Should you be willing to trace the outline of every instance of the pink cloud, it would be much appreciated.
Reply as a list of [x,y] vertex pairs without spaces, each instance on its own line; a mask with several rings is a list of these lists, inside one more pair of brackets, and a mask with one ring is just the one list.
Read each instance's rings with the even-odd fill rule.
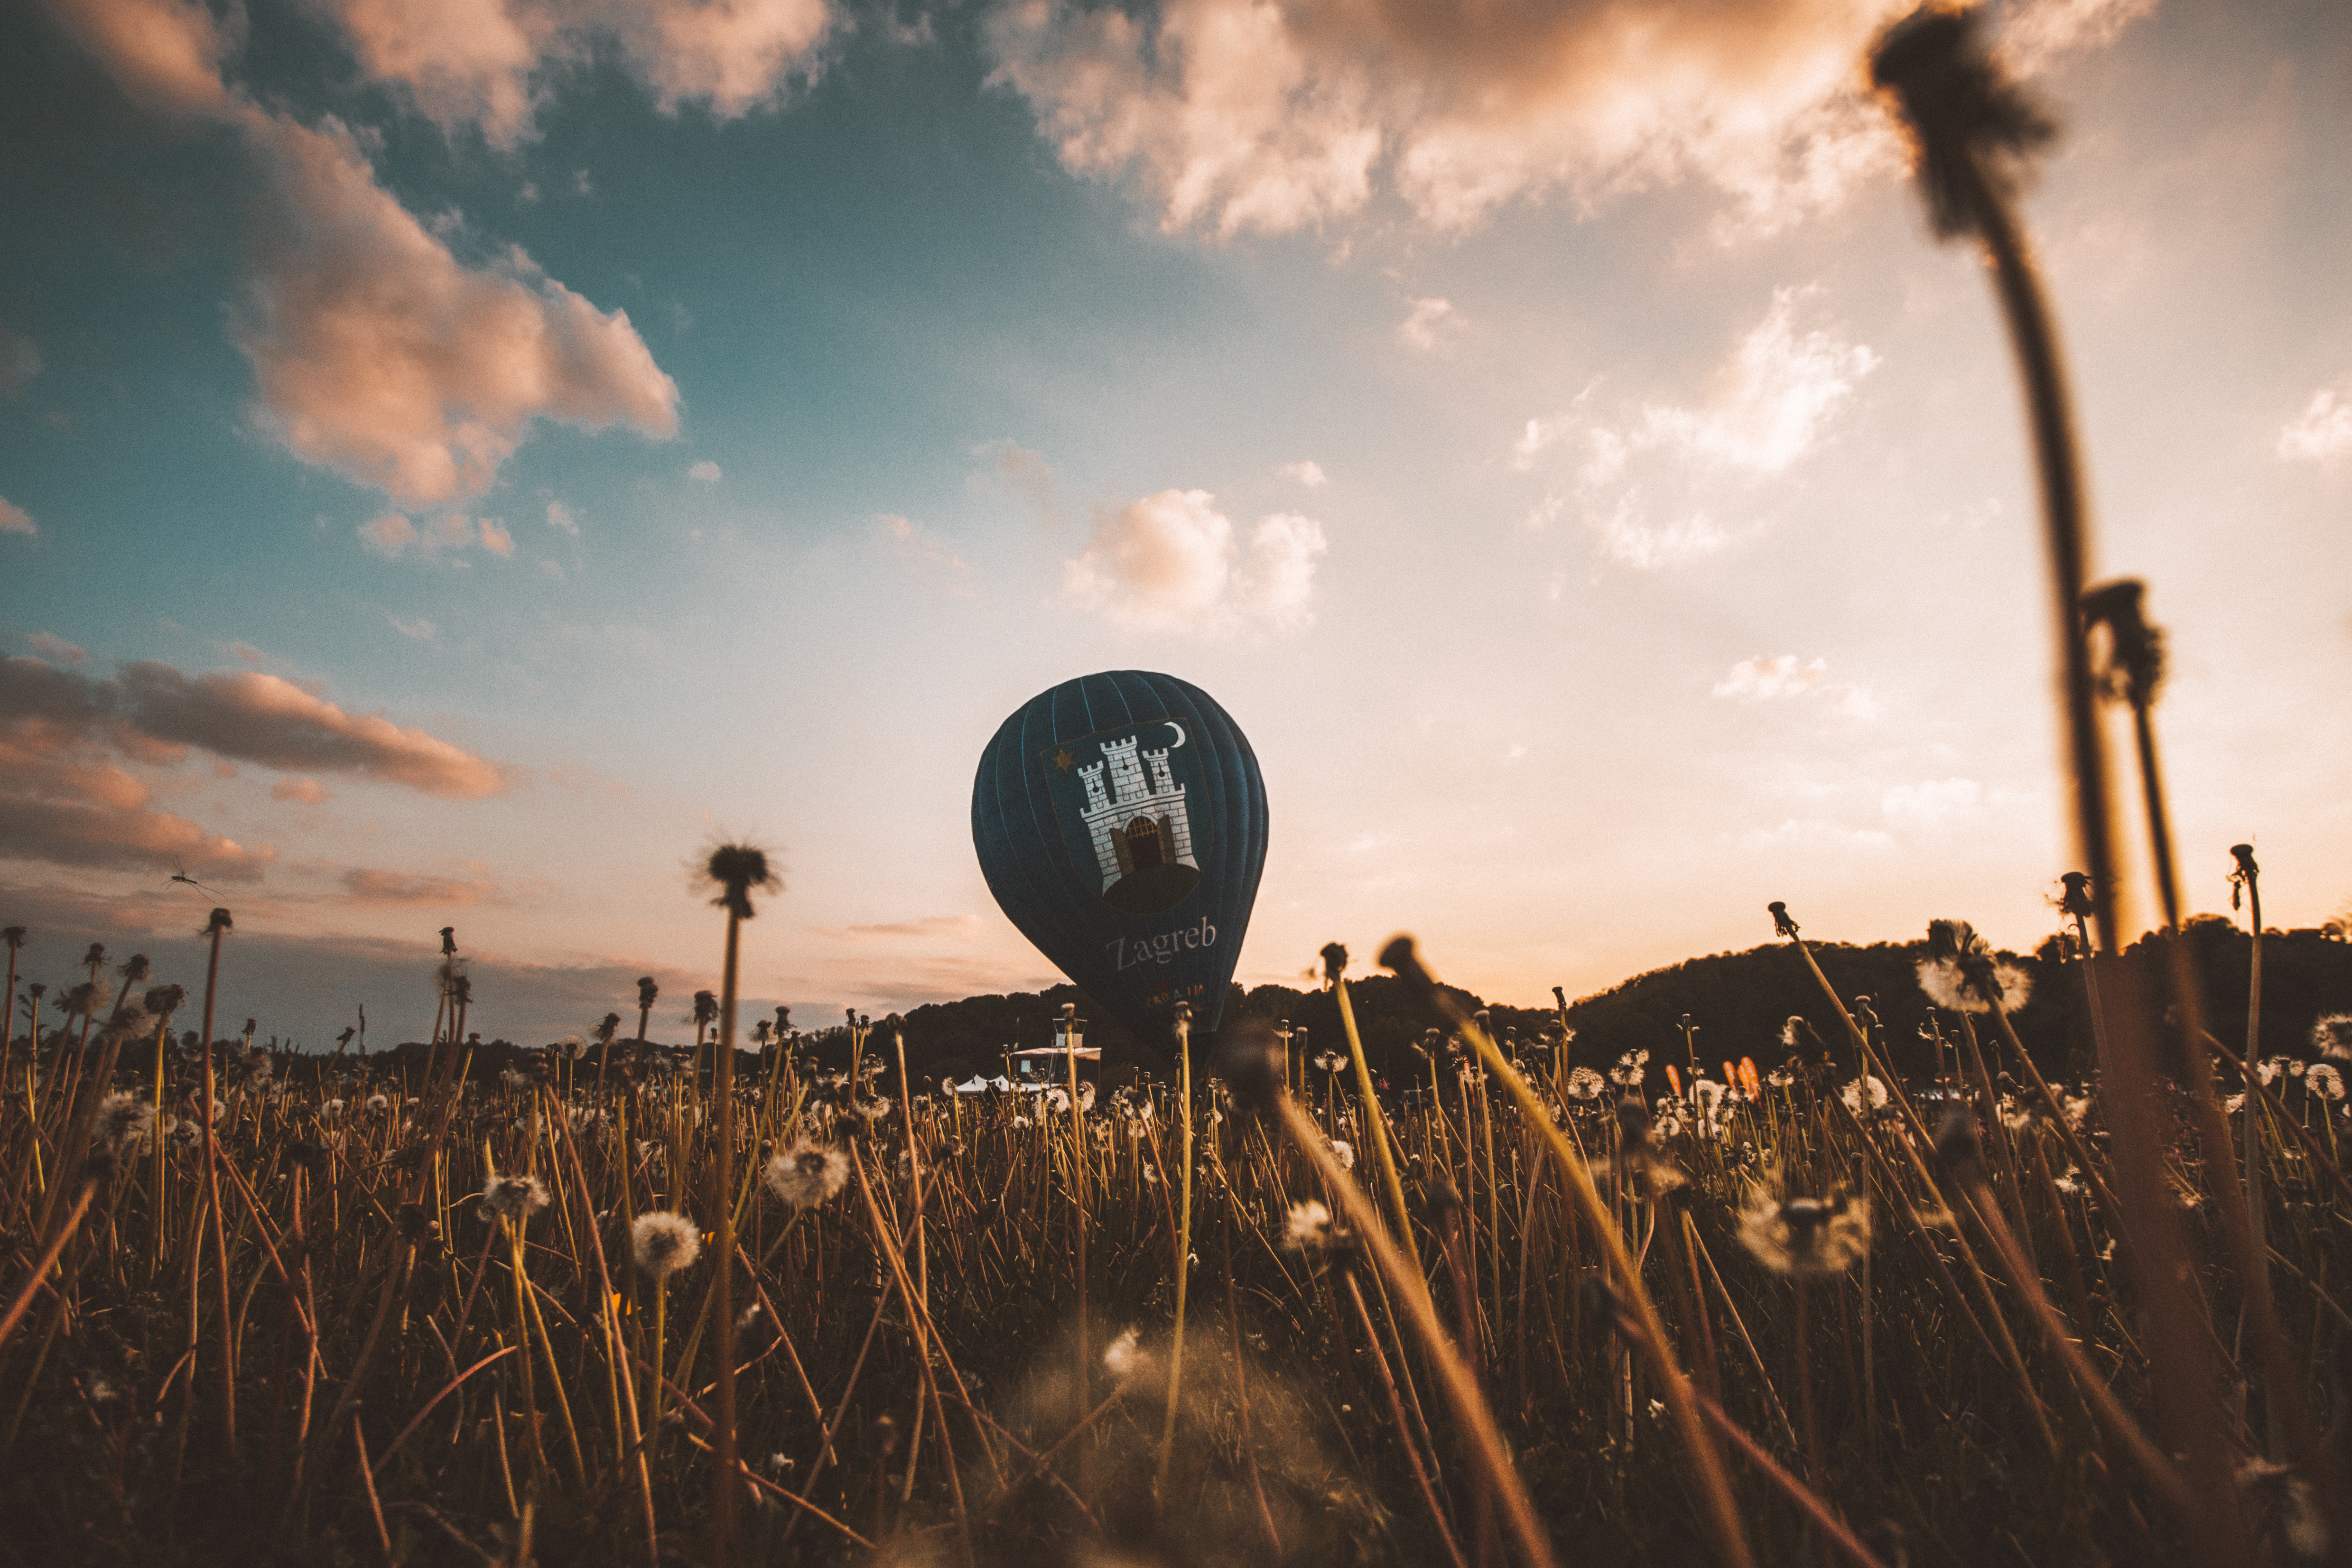
[[35,537],[38,531],[35,522],[26,511],[5,498],[0,497],[0,533],[13,533]]
[[515,251],[484,269],[469,269],[380,186],[350,132],[334,120],[317,131],[255,111],[245,118],[248,132],[269,158],[278,211],[234,335],[257,369],[262,421],[299,457],[372,485],[408,506],[441,503],[487,487],[535,419],[547,418],[593,430],[622,423],[656,437],[677,432],[678,392],[622,311],[602,312]]
[[334,799],[333,794],[315,779],[298,776],[280,778],[273,786],[270,792],[272,799],[282,801],[308,805],[320,805]]
[[102,63],[130,98],[144,106],[173,112],[219,111],[228,99],[219,68],[228,47],[207,7],[194,0],[51,0],[51,10],[68,33]]
[[105,743],[146,761],[177,761],[190,747],[228,758],[290,770],[351,773],[404,785],[437,797],[466,799],[501,793],[509,784],[507,770],[423,731],[373,716],[354,715],[279,676],[252,671],[219,672],[191,676],[158,661],[132,664],[113,680],[100,680],[64,671],[33,658],[0,660],[0,733],[47,749]]
[[703,102],[721,120],[740,116],[778,98],[796,74],[807,71],[835,16],[827,0],[326,0],[366,78],[403,89],[420,111],[449,131],[470,123],[496,146],[511,147],[533,134],[533,112],[553,73],[586,63],[601,39],[618,44],[621,57],[668,112],[689,101]]
[[605,14],[640,75],[653,87],[664,110],[674,110],[684,100],[705,100],[720,119],[740,115],[777,96],[827,32],[833,15],[825,0],[656,0],[647,6],[614,6]]
[[37,632],[27,638],[28,645],[39,653],[66,664],[79,664],[87,659],[86,650],[64,639],[47,632]]
[[530,131],[532,105],[528,78],[554,38],[548,13],[534,7],[509,7],[499,0],[331,0],[327,7],[340,21],[363,74],[373,80],[402,84],[422,113],[446,129],[471,121],[494,146],[512,147]]
[[1136,177],[1171,230],[1289,232],[1359,214],[1384,184],[1431,226],[1459,230],[1509,201],[1562,188],[1587,200],[1696,172],[1734,195],[1754,228],[1836,204],[1861,177],[1901,165],[1900,147],[1857,81],[1856,64],[1874,33],[1911,0],[1733,0],[1696,7],[1653,0],[1563,0],[1540,5],[1433,6],[1422,0],[1171,0],[1139,16],[1118,5],[1011,0],[986,25],[998,80],[1022,92],[1066,166],[1081,174]]
[[419,536],[413,523],[405,517],[395,513],[383,516],[362,525],[357,531],[363,544],[371,552],[391,559],[396,558],[405,549],[417,542]]
[[429,518],[421,528],[399,513],[387,514],[362,525],[355,530],[365,549],[386,559],[400,559],[414,550],[420,558],[432,561],[446,552],[458,553],[478,547],[501,559],[512,559],[515,546],[511,533],[499,518],[475,518],[461,513],[446,512]]
[[423,904],[447,907],[462,907],[488,903],[508,903],[505,894],[493,883],[487,880],[462,880],[441,876],[410,874],[382,870],[355,868],[345,872],[341,879],[343,890],[354,903],[381,905]]
[[[468,267],[379,184],[353,133],[331,117],[312,130],[227,88],[220,72],[226,44],[205,6],[184,0],[59,0],[61,19],[136,103],[161,110],[205,115],[238,127],[260,156],[267,183],[253,270],[231,334],[256,367],[258,422],[299,458],[383,490],[404,506],[434,505],[481,491],[539,419],[596,430],[621,424],[657,437],[677,432],[678,392],[622,311],[602,312],[514,249],[483,266]],[[461,25],[504,13],[490,0],[440,0],[427,7],[405,5],[404,43],[386,32],[393,9],[362,5],[367,60],[429,82],[431,59],[520,57]],[[760,5],[725,5],[709,8],[730,16]]]
[[150,788],[117,766],[89,761],[40,735],[0,737],[0,856],[96,869],[171,868],[218,880],[253,881],[275,853],[269,847],[253,850],[206,831],[184,818],[149,808]]

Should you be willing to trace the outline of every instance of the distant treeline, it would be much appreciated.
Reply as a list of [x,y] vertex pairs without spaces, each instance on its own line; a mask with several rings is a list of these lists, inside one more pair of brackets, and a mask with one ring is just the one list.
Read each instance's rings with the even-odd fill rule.
[[[1788,1056],[1780,1038],[1789,1018],[1801,1017],[1847,1061],[1840,1022],[1799,955],[1779,942],[1743,951],[1695,957],[1568,1004],[1571,1061],[1604,1067],[1634,1050],[1650,1051],[1652,1070],[1686,1062],[1683,1019],[1690,1019],[1697,1060],[1719,1075],[1721,1061],[1748,1057],[1768,1068]],[[902,1019],[909,1071],[919,1079],[948,1071],[999,1073],[1005,1050],[1044,1045],[1063,1003],[1076,1003],[1090,1044],[1103,1047],[1106,1077],[1129,1068],[1168,1077],[1173,1063],[1106,1015],[1074,986],[1039,992],[985,996],[916,1009]],[[2265,936],[2262,1054],[2311,1055],[2310,1030],[2318,1016],[2352,1011],[2352,944],[2314,930]],[[1933,1045],[1920,1036],[1932,1008],[1916,977],[1925,942],[1814,947],[1823,972],[1848,1004],[1865,997],[1895,1067],[1908,1074],[1933,1071]],[[2079,1080],[2096,1058],[2081,969],[2060,958],[2054,940],[2034,955],[2002,955],[2031,977],[2030,995],[2013,1022],[2043,1071]],[[2248,933],[2216,916],[2190,920],[2185,934],[2201,984],[2209,1028],[2234,1050],[2243,1047],[2252,943]],[[1371,1067],[1390,1078],[1419,1075],[1412,1048],[1433,1022],[1393,977],[1374,973],[1350,981],[1351,1003]],[[1335,999],[1329,992],[1269,985],[1231,991],[1223,1025],[1247,1019],[1283,1019],[1307,1031],[1308,1054],[1346,1047]],[[1459,989],[1453,993],[1468,1010],[1488,1009],[1491,1028],[1533,1044],[1561,1027],[1560,1009],[1492,1004]],[[2153,938],[2128,950],[2125,961],[2152,999],[2177,1050],[2178,1030]],[[838,1030],[825,1057],[848,1049]]]
[[[1565,1008],[1571,1062],[1604,1069],[1630,1051],[1648,1051],[1654,1084],[1669,1064],[1686,1070],[1692,1056],[1712,1075],[1745,1057],[1768,1069],[1790,1055],[1780,1038],[1788,1019],[1801,1017],[1841,1063],[1851,1063],[1842,1025],[1798,953],[1780,942],[1688,960],[1639,976]],[[1064,1003],[1076,1004],[1087,1043],[1103,1049],[1102,1077],[1116,1083],[1143,1072],[1164,1082],[1175,1072],[1168,1054],[1135,1038],[1074,986],[982,997],[917,1008],[900,1019],[909,1074],[919,1082],[1002,1073],[1007,1051],[1046,1045]],[[1815,946],[1822,970],[1859,1018],[1874,1017],[1877,1040],[1897,1071],[1914,1076],[1934,1071],[1934,1045],[1921,1034],[1933,1009],[1916,978],[1925,943]],[[2315,1019],[2352,1010],[2352,943],[2316,930],[2265,936],[2261,1053],[2309,1056]],[[2093,1071],[2095,1051],[2081,966],[2062,958],[2054,938],[2033,955],[2001,955],[2031,978],[2029,997],[2013,1016],[2019,1034],[2046,1074],[2079,1081]],[[2207,1027],[2234,1051],[2243,1048],[2252,942],[2247,933],[2224,919],[2192,918],[2184,933],[2201,984]],[[1392,977],[1374,973],[1350,980],[1352,1006],[1372,1070],[1393,1082],[1413,1082],[1426,1071],[1412,1049],[1433,1022]],[[1346,1048],[1335,998],[1329,991],[1268,985],[1230,990],[1222,1027],[1247,1019],[1284,1020],[1307,1031],[1307,1055]],[[1496,1035],[1513,1033],[1544,1061],[1564,1020],[1560,1009],[1496,1005],[1457,988],[1452,993],[1468,1011],[1486,1009]],[[2134,980],[2145,988],[2170,1049],[2178,1051],[2180,1026],[2154,937],[2133,945],[2111,987]],[[847,1066],[849,1030],[838,1025],[800,1038],[799,1049],[826,1068]],[[475,1076],[509,1069],[532,1054],[500,1040],[474,1048]],[[896,1071],[887,1019],[874,1019],[868,1047]],[[421,1059],[425,1047],[411,1043],[373,1061]],[[574,1072],[594,1073],[601,1052],[591,1043]],[[1940,1019],[1948,1040],[1958,1036],[1948,1013]]]

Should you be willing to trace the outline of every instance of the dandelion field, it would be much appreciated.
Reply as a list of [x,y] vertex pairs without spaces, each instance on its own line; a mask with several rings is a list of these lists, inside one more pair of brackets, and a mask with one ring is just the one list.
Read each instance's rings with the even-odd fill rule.
[[[1360,1043],[1313,1061],[1265,1019],[1234,1023],[1194,1083],[965,1095],[903,1077],[904,1040],[889,1022],[735,1054],[728,1145],[713,1103],[717,1043],[676,1052],[624,1039],[550,1048],[493,1072],[450,1040],[423,1053],[304,1058],[174,1030],[177,987],[13,1044],[1,1134],[9,1180],[0,1556],[11,1561],[661,1562],[709,1560],[716,1523],[714,1192],[732,1206],[736,1561],[1443,1563],[1536,1559],[1511,1528],[1516,1498],[1558,1561],[2161,1562],[2189,1560],[2168,1517],[2189,1486],[2222,1489],[2254,1561],[2300,1562],[2328,1535],[2317,1479],[2277,1460],[2263,1380],[2236,1328],[2226,1418],[2231,1469],[2199,1479],[2148,1437],[2165,1387],[2143,1299],[2120,1258],[2146,1230],[2122,1204],[2099,1091],[2042,1079],[2007,1026],[2018,978],[1958,926],[1920,969],[1951,1049],[1941,1078],[1896,1075],[1867,1030],[1791,1022],[1781,1048],[1697,1073],[1634,1055],[1587,1061],[1560,1030],[1505,1056],[1476,1019],[1457,1016],[1368,1103]],[[2352,1207],[2336,1154],[2347,1125],[2334,1019],[2315,1061],[2269,1059],[2231,1113],[2257,1176],[2281,1331],[2313,1397],[2334,1387],[2344,1316],[2334,1233]],[[2197,1291],[2223,1334],[2243,1318],[2182,1096],[2168,1167],[2175,1211],[2196,1220]],[[1702,1472],[1667,1401],[1696,1410],[1715,1468]]]

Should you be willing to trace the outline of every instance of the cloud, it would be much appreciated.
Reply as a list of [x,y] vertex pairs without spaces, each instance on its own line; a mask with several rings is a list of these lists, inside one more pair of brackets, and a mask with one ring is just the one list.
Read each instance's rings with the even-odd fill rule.
[[[1685,564],[1723,550],[1738,534],[1711,520],[1709,512],[1750,505],[1759,486],[1787,474],[1825,442],[1836,416],[1882,360],[1869,346],[1848,342],[1829,327],[1801,327],[1800,315],[1822,292],[1815,287],[1776,288],[1771,306],[1708,379],[1701,400],[1690,404],[1649,402],[1606,418],[1596,409],[1601,383],[1590,382],[1562,413],[1528,420],[1511,447],[1511,466],[1531,472],[1567,458],[1575,464],[1567,488],[1551,487],[1526,520],[1530,528],[1542,529],[1577,499],[1606,559],[1643,570]],[[1662,511],[1674,520],[1652,521]]]
[[648,5],[613,5],[599,8],[599,19],[617,36],[635,70],[654,89],[660,107],[670,112],[688,100],[706,102],[717,118],[733,118],[778,98],[794,72],[810,68],[812,53],[829,29],[834,12],[824,0],[654,0]]
[[1819,658],[1802,664],[1794,653],[1767,657],[1761,655],[1735,664],[1727,678],[1712,688],[1716,697],[1738,697],[1758,703],[1796,696],[1817,687],[1826,675],[1826,662]]
[[406,517],[397,514],[389,514],[361,525],[357,532],[364,546],[372,551],[387,559],[394,559],[419,540],[418,531]]
[[1310,489],[1319,488],[1328,482],[1328,476],[1319,464],[1312,460],[1304,460],[1283,465],[1276,470],[1279,476],[1292,480]]
[[919,917],[896,922],[831,926],[813,925],[804,927],[809,933],[838,941],[855,943],[910,939],[924,940],[945,938],[969,942],[978,938],[984,927],[978,916],[964,915]]
[[174,113],[219,112],[229,99],[220,69],[229,46],[209,10],[197,0],[51,0],[52,14],[86,50],[97,57],[130,98],[145,107]]
[[1409,346],[1423,351],[1432,351],[1440,346],[1443,335],[1459,320],[1450,301],[1442,298],[1412,298],[1408,315],[1398,329],[1399,338]]
[[37,534],[37,528],[27,513],[4,497],[0,497],[0,533],[16,533],[30,537]]
[[1328,546],[1319,523],[1294,513],[1265,517],[1252,528],[1245,549],[1208,491],[1169,489],[1096,517],[1092,537],[1081,555],[1064,563],[1065,596],[1128,627],[1219,636],[1244,631],[1289,632],[1309,623],[1314,572]]
[[2020,74],[2039,74],[2069,55],[2104,47],[2115,40],[2132,23],[2154,11],[2158,0],[2030,0],[2004,7],[1997,45],[2005,65]]
[[2352,452],[2352,389],[2340,393],[2336,388],[2323,388],[2315,392],[2301,418],[2283,427],[2277,444],[2278,455],[2290,460],[2326,462]]
[[240,662],[249,665],[258,666],[268,662],[269,656],[260,649],[241,641],[233,641],[229,645],[229,650]]
[[281,801],[308,805],[320,805],[333,799],[333,794],[315,779],[296,776],[279,778],[270,790],[271,799]]
[[1621,506],[1601,530],[1601,551],[1605,559],[1643,572],[1688,565],[1720,552],[1732,540],[1730,536],[1702,514],[1661,526],[1649,525],[1631,506]]
[[339,881],[343,891],[354,903],[376,905],[425,905],[457,907],[511,902],[497,884],[486,879],[461,880],[442,876],[411,874],[382,870],[355,868],[345,871]]
[[1696,409],[1651,406],[1629,444],[1633,449],[1670,444],[1691,457],[1767,475],[1783,472],[1815,445],[1830,415],[1852,395],[1855,383],[1879,366],[1881,360],[1868,346],[1846,343],[1824,329],[1800,333],[1794,322],[1799,305],[1821,294],[1817,287],[1776,288],[1773,306],[1716,376],[1707,402]]
[[182,869],[212,882],[256,881],[275,854],[268,846],[253,851],[174,814],[140,807],[119,808],[88,798],[44,799],[25,792],[16,778],[0,777],[0,856],[93,869]]
[[992,447],[975,448],[979,455],[993,454],[996,478],[1004,489],[1026,503],[1041,525],[1051,525],[1059,521],[1060,507],[1057,481],[1054,470],[1041,454],[1006,438]]
[[388,622],[404,636],[418,641],[428,642],[433,640],[437,631],[436,623],[428,618],[407,620],[387,615]]
[[[380,489],[405,507],[442,503],[485,489],[535,422],[545,418],[594,431],[620,423],[657,437],[677,432],[678,392],[622,311],[605,313],[544,273],[518,247],[470,267],[380,185],[355,134],[331,116],[313,130],[227,88],[220,73],[226,44],[205,7],[181,0],[61,0],[60,19],[137,103],[163,110],[208,116],[237,128],[261,164],[265,198],[256,204],[251,273],[231,316],[231,338],[255,366],[257,423],[302,460]],[[461,42],[494,0],[449,0],[432,8],[417,29]],[[389,16],[395,0],[356,8]]]
[[688,471],[688,476],[692,482],[716,486],[723,478],[720,465],[714,461],[705,459],[694,463]]
[[0,733],[31,738],[48,749],[77,742],[108,742],[152,761],[176,760],[188,747],[288,770],[352,773],[452,800],[501,794],[509,784],[506,770],[415,727],[403,727],[379,716],[353,715],[279,676],[247,670],[189,675],[158,661],[131,664],[110,681],[82,676],[26,657],[0,661]]
[[63,638],[45,631],[32,633],[26,639],[27,643],[36,652],[67,664],[79,664],[85,661],[87,654],[85,650]]
[[502,559],[511,559],[515,549],[512,535],[498,518],[475,519],[461,514],[446,513],[431,518],[420,528],[404,516],[394,512],[359,526],[357,534],[367,551],[387,559],[400,559],[413,550],[422,559],[432,561],[446,552],[460,552],[477,546]]
[[[258,1016],[268,1030],[314,1048],[329,1045],[364,1006],[371,1048],[428,1038],[435,1008],[434,969],[441,958],[434,940],[402,941],[320,931],[321,901],[243,894],[236,899],[236,961],[221,968],[219,1017]],[[55,978],[94,940],[151,953],[159,975],[201,987],[207,954],[195,931],[207,901],[200,894],[162,884],[112,894],[89,892],[79,878],[45,883],[0,873],[0,900],[35,931],[25,957]],[[715,980],[631,953],[564,965],[524,963],[468,942],[467,963],[480,994],[498,997],[496,1032],[532,1045],[583,1031],[609,1010],[634,1006],[636,976],[651,974],[661,987],[665,1004],[656,1014],[656,1038],[668,1039],[677,1011],[667,1003]],[[826,1006],[804,990],[792,998],[804,1019],[823,1019]],[[774,1001],[751,993],[741,998],[746,1017],[763,1015]]]
[[572,510],[562,501],[551,501],[547,507],[546,520],[550,527],[568,534],[576,538],[580,533],[579,522]]
[[42,371],[45,363],[37,347],[31,340],[16,331],[5,323],[0,323],[0,396],[13,401],[22,396],[26,387]]
[[1726,679],[1711,687],[1714,697],[1741,700],[1751,706],[1811,696],[1828,702],[1842,715],[1862,718],[1875,716],[1876,704],[1867,692],[1850,684],[1830,683],[1825,660],[1818,658],[1804,663],[1794,653],[1759,655],[1734,664]]
[[492,0],[441,0],[427,5],[410,0],[330,0],[325,7],[339,20],[362,71],[372,80],[402,85],[419,111],[446,130],[470,122],[495,146],[510,147],[530,131],[533,105],[529,78],[547,50],[559,42],[544,13]]
[[944,572],[950,577],[952,591],[964,598],[972,595],[970,566],[940,539],[902,516],[887,514],[877,517],[877,528],[890,541],[895,554],[921,567]]
[[275,853],[266,846],[256,851],[205,831],[184,818],[150,808],[151,788],[121,768],[34,727],[0,722],[0,857],[91,869],[184,869],[211,880],[252,881]]
[[479,269],[468,268],[382,188],[351,133],[332,120],[318,131],[253,110],[242,120],[268,165],[275,207],[246,299],[235,313],[233,336],[257,370],[260,421],[300,458],[376,487],[409,507],[444,502],[485,489],[533,422],[543,417],[593,431],[622,423],[651,436],[676,434],[679,393],[621,310],[606,314],[543,273],[518,248]]
[[985,30],[997,80],[1023,93],[1066,167],[1081,175],[1134,179],[1170,230],[1285,233],[1357,214],[1384,187],[1432,227],[1460,230],[1507,202],[1562,189],[1582,203],[1696,173],[1731,194],[1749,225],[1768,229],[1842,202],[1858,178],[1901,164],[1899,143],[1858,80],[1857,63],[1879,27],[1909,8],[1908,0],[1741,0],[1689,7],[1652,0],[1564,0],[1557,5],[1444,8],[1412,0],[1172,0],[1139,19],[1120,8],[1060,0],[1015,0],[994,12]]
[[533,114],[557,73],[585,67],[600,43],[617,44],[620,57],[668,112],[689,101],[704,103],[720,120],[738,117],[781,97],[794,75],[814,71],[815,52],[835,16],[826,0],[326,0],[366,78],[402,88],[419,110],[448,132],[471,124],[495,146],[512,147],[533,133]]

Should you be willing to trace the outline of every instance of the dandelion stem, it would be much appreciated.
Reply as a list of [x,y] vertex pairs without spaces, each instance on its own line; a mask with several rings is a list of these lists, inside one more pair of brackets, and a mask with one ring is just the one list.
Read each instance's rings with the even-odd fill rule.
[[82,1189],[64,1221],[57,1228],[56,1233],[4,1319],[0,1319],[0,1344],[4,1344],[26,1311],[89,1207],[96,1193],[97,1180],[94,1176],[84,1179]]
[[[1352,1269],[1346,1271],[1345,1281],[1350,1300],[1355,1308],[1390,1406],[1401,1445],[1404,1448],[1413,1477],[1454,1568],[1465,1568],[1463,1553],[1453,1533],[1412,1436],[1402,1399]],[[1274,1537],[1270,1515],[1265,1522],[1270,1540]],[[1259,1503],[1264,1510],[1262,1488]]]
[[[1314,1121],[1286,1094],[1276,1097],[1274,1108],[1293,1145],[1314,1165],[1340,1202],[1359,1237],[1402,1300],[1458,1418],[1471,1437],[1474,1456],[1497,1490],[1520,1554],[1532,1568],[1557,1568],[1557,1561],[1538,1514],[1510,1461],[1502,1436],[1472,1370],[1447,1335],[1422,1277],[1388,1236],[1377,1209],[1340,1166]],[[1748,1563],[1743,1543],[1732,1561],[1742,1568]]]
[[1516,1100],[1526,1122],[1538,1131],[1568,1179],[1570,1188],[1607,1255],[1612,1277],[1636,1312],[1647,1355],[1692,1469],[1722,1561],[1738,1568],[1746,1568],[1753,1562],[1721,1458],[1703,1426],[1688,1379],[1675,1364],[1665,1340],[1663,1326],[1636,1264],[1581,1158],[1552,1123],[1542,1103],[1482,1030],[1434,985],[1406,938],[1398,938],[1383,954],[1381,959],[1460,1031]]
[[[1182,1378],[1192,1211],[1193,1164],[1193,1113],[1192,1089],[1189,1005],[1179,1004],[1174,1027],[1180,1077],[1177,1110],[1181,1132],[1181,1209],[1174,1239],[1174,1316],[1162,1431],[1154,1482],[1154,1496],[1164,1509],[1167,1503],[1166,1486],[1172,1455]],[[1074,1085],[1072,1111],[1075,1116],[1079,1108]]]

